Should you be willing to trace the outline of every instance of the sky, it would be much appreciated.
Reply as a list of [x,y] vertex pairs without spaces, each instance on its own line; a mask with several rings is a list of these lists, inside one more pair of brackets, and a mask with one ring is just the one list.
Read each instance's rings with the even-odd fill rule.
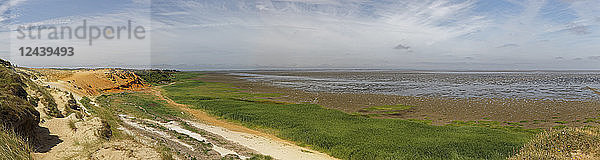
[[[18,65],[34,67],[88,67],[92,66],[169,68],[193,70],[228,69],[311,68],[361,68],[384,69],[470,70],[600,70],[600,0],[349,0],[177,0],[169,1],[131,0],[0,0],[0,57],[13,60]],[[148,33],[146,39],[138,41],[100,39],[93,47],[82,42],[64,41],[16,41],[14,28],[21,25],[79,25],[83,19],[102,26],[121,25],[130,20],[145,27]],[[55,46],[75,46],[77,54],[71,57],[32,58],[19,56],[16,47],[43,45]]]

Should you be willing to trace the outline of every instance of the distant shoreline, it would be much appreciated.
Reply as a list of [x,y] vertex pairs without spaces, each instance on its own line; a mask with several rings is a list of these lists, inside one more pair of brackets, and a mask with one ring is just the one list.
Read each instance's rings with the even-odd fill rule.
[[[596,106],[600,106],[600,101],[574,101],[552,100],[515,99],[509,98],[451,98],[407,96],[360,93],[311,92],[290,88],[273,85],[267,82],[253,82],[241,79],[237,76],[224,73],[209,72],[198,79],[208,82],[218,82],[232,84],[241,88],[246,89],[250,92],[265,93],[278,93],[284,95],[281,97],[273,98],[273,100],[297,103],[313,103],[350,113],[373,114],[370,112],[364,112],[363,109],[370,106],[393,105],[399,104],[412,106],[416,107],[398,113],[377,115],[378,118],[389,118],[412,119],[432,121],[433,124],[442,125],[448,124],[454,121],[494,121],[518,124],[523,127],[528,128],[544,128],[563,125],[573,126],[596,125],[592,123],[585,122],[586,120],[596,118],[600,113]],[[567,124],[555,123],[559,121],[567,121]]]

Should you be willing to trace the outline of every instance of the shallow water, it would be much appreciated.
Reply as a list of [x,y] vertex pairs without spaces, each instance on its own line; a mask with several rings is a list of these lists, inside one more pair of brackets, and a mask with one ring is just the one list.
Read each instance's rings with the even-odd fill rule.
[[559,100],[599,100],[600,96],[587,87],[600,88],[600,72],[414,72],[392,71],[313,71],[291,72],[265,72],[243,73],[231,73],[251,81],[259,81],[271,83],[278,86],[288,87],[310,91],[340,92],[349,93],[367,93],[388,94],[408,96],[417,96],[463,98],[477,97],[490,98],[548,99]]

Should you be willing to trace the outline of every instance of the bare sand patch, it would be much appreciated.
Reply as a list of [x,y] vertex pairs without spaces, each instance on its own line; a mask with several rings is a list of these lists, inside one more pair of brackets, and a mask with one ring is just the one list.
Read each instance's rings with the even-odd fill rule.
[[162,96],[161,92],[157,90],[151,90],[155,95],[161,99],[167,101],[168,104],[179,108],[193,115],[198,122],[190,121],[186,122],[195,127],[220,136],[228,140],[256,151],[261,154],[270,156],[277,159],[293,159],[312,160],[337,159],[326,154],[306,148],[298,146],[293,143],[279,138],[273,135],[264,133],[241,126],[220,120],[202,111],[189,108],[185,105],[177,103],[166,97]]

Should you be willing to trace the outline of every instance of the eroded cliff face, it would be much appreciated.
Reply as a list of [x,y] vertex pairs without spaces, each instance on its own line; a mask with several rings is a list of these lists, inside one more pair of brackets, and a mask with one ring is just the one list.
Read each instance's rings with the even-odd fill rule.
[[40,119],[40,113],[34,108],[34,104],[38,102],[31,98],[28,94],[25,89],[27,86],[23,81],[21,76],[16,72],[12,65],[8,62],[0,59],[0,123],[7,129],[13,130],[21,136],[30,140],[35,139],[35,130],[38,126]]
[[45,69],[31,69],[32,74],[39,74],[42,80],[62,89],[69,91],[82,96],[96,96],[105,93],[116,93],[126,91],[138,90],[149,87],[141,78],[131,71],[116,69],[87,69],[67,70]]
[[[85,98],[87,107],[99,107],[93,97],[103,94],[109,94],[115,92],[142,90],[149,86],[141,78],[131,71],[116,69],[81,69],[77,70],[61,69],[35,69],[15,67],[10,63],[0,59],[0,128],[0,155],[0,159],[34,159],[47,160],[70,159],[161,159],[161,155],[154,147],[155,142],[150,143],[151,138],[145,136],[143,140],[130,138],[112,139],[113,127],[105,120],[99,117],[97,112],[92,113],[79,101]],[[119,128],[118,124],[113,128]]]

